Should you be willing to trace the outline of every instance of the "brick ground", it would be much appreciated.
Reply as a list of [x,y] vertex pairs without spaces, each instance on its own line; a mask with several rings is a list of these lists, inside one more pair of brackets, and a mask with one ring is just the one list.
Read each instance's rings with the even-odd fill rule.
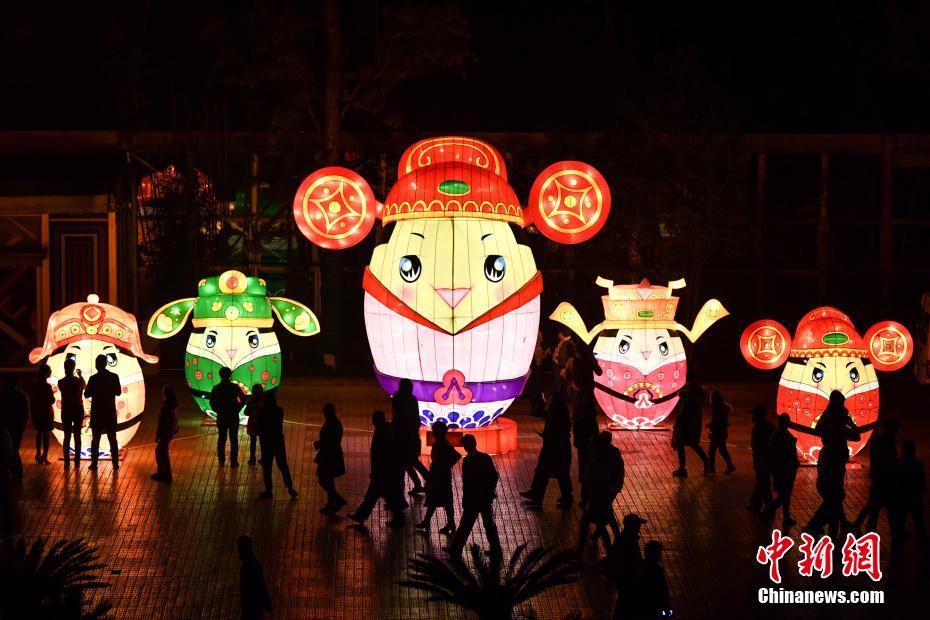
[[[352,505],[360,499],[367,481],[370,411],[388,404],[367,382],[328,387],[319,382],[290,381],[279,396],[287,416],[286,435],[290,464],[301,498],[292,502],[280,487],[273,501],[260,501],[261,479],[259,467],[219,468],[215,460],[215,431],[202,425],[190,400],[182,399],[182,430],[171,449],[176,481],[170,486],[151,482],[157,387],[167,380],[151,376],[149,411],[117,477],[106,463],[95,476],[84,468],[66,473],[59,463],[44,467],[32,464],[31,434],[23,440],[26,477],[21,493],[18,532],[28,539],[84,536],[98,546],[112,573],[106,576],[113,586],[106,593],[120,618],[217,618],[238,617],[236,536],[251,533],[276,603],[275,618],[413,618],[465,617],[455,609],[425,602],[423,595],[395,585],[406,573],[407,560],[417,552],[440,553],[441,539],[435,530],[427,536],[408,527],[395,533],[382,526],[384,512],[377,508],[367,530],[348,527],[347,520],[318,514],[324,495],[316,484],[312,459],[324,393],[334,401],[346,427],[345,445],[348,473],[338,484]],[[882,548],[887,604],[879,608],[819,609],[815,607],[765,608],[755,603],[756,588],[766,585],[766,570],[754,562],[755,547],[768,541],[770,530],[743,510],[752,484],[746,415],[736,414],[730,437],[738,471],[734,476],[705,478],[693,462],[690,479],[678,480],[669,475],[676,465],[667,432],[617,432],[613,435],[627,462],[627,484],[617,503],[618,514],[634,510],[649,520],[643,537],[661,539],[666,549],[664,562],[677,615],[683,618],[717,618],[751,613],[758,617],[824,618],[865,618],[905,611],[926,614],[927,561],[913,544],[893,562],[887,544]],[[516,492],[528,486],[539,445],[540,422],[526,415],[526,403],[516,403],[510,414],[520,423],[520,450],[495,460],[502,475],[496,512],[506,553],[521,543],[573,546],[577,535],[578,510],[556,511],[554,480],[543,511],[525,511]],[[614,595],[609,583],[598,574],[589,550],[583,580],[540,596],[520,611],[543,618],[610,618]],[[903,381],[883,389],[884,407],[906,422],[905,434],[922,437],[921,454],[928,460],[927,394]],[[783,566],[786,588],[872,589],[877,585],[860,578],[802,579],[797,576],[795,548]],[[813,468],[801,469],[795,495],[796,515],[803,523],[817,507]],[[775,395],[773,384],[721,387],[739,411]],[[868,486],[864,468],[850,471],[847,510],[851,514],[863,503]],[[240,440],[241,462],[246,463],[247,439],[243,430]],[[414,502],[412,514],[420,518],[425,508]]]

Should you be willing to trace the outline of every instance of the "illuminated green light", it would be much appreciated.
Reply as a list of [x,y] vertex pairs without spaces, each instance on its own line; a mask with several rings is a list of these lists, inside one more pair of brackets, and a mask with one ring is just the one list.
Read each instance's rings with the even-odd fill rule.
[[651,318],[654,316],[654,312],[650,310],[643,310],[637,312],[637,316],[640,318]]
[[439,192],[448,195],[458,196],[466,194],[470,192],[470,187],[466,182],[458,180],[447,180],[440,183],[438,187]]
[[838,332],[831,332],[826,334],[822,338],[822,343],[830,345],[841,345],[847,343],[849,339],[848,335]]

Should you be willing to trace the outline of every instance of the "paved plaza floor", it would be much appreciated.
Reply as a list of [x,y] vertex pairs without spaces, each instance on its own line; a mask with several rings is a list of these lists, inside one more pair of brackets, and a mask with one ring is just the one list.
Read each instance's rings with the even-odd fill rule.
[[[100,550],[111,586],[105,593],[119,618],[238,618],[238,563],[234,540],[243,532],[252,536],[274,600],[276,618],[467,618],[457,608],[426,602],[424,594],[396,585],[407,573],[407,561],[418,553],[442,554],[438,517],[429,535],[415,530],[410,519],[406,528],[394,531],[384,526],[385,512],[377,507],[366,528],[349,527],[351,521],[319,514],[325,496],[317,485],[312,460],[324,401],[333,400],[346,428],[344,442],[348,474],[337,482],[353,508],[367,485],[371,410],[389,405],[371,381],[289,379],[278,396],[285,410],[287,451],[300,498],[292,501],[279,485],[272,501],[257,498],[262,488],[260,467],[248,467],[246,431],[240,432],[240,469],[218,467],[215,455],[215,428],[201,425],[201,418],[182,388],[181,431],[171,448],[175,482],[169,485],[152,482],[154,433],[160,385],[177,379],[150,376],[148,412],[117,476],[106,461],[95,475],[83,466],[67,473],[58,461],[49,466],[32,465],[32,435],[24,437],[22,455],[27,468],[19,499],[18,535],[33,538],[85,537]],[[743,510],[752,486],[747,408],[757,402],[774,401],[774,383],[718,386],[736,407],[730,441],[738,472],[732,476],[704,477],[696,460],[691,462],[689,479],[672,478],[676,462],[667,431],[613,433],[626,461],[626,486],[614,506],[619,515],[633,510],[648,520],[642,536],[661,540],[676,618],[770,617],[775,618],[892,618],[907,610],[914,617],[927,617],[930,588],[928,561],[914,541],[892,559],[885,519],[880,522],[883,579],[877,584],[866,577],[799,577],[796,546],[782,564],[784,587],[795,589],[885,590],[886,604],[872,607],[764,606],[756,602],[758,588],[768,585],[767,569],[754,561],[758,546],[770,542],[771,528]],[[557,510],[554,480],[542,511],[525,510],[517,492],[529,486],[540,442],[541,421],[529,416],[527,403],[519,400],[508,414],[519,423],[519,451],[495,458],[501,477],[496,513],[506,555],[521,543],[571,548],[576,543],[579,509]],[[590,548],[580,581],[548,591],[522,607],[518,612],[542,618],[610,618],[614,601],[613,587],[599,572]],[[902,438],[917,437],[920,456],[930,462],[930,395],[904,379],[882,386],[883,416],[896,415],[903,422]],[[813,467],[799,472],[795,495],[796,517],[804,524],[818,505]],[[854,514],[866,499],[868,482],[865,468],[849,470],[847,512]],[[420,499],[412,503],[411,513],[418,520],[425,510]],[[455,471],[456,497],[460,495],[460,472]],[[484,544],[483,529],[476,527],[477,540]],[[61,447],[52,443],[56,458]]]

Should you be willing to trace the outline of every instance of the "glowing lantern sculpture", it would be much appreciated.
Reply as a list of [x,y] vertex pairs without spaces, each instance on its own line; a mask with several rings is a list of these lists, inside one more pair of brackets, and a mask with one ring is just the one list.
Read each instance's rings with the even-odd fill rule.
[[[72,304],[52,313],[49,319],[43,346],[32,350],[29,355],[30,363],[37,364],[44,360],[51,368],[52,374],[49,381],[56,396],[53,434],[61,444],[64,440],[61,419],[61,402],[57,387],[58,380],[64,376],[64,363],[69,358],[74,359],[76,367],[87,381],[96,371],[95,362],[97,355],[106,355],[108,362],[108,369],[119,376],[123,394],[117,398],[117,442],[124,447],[135,434],[145,407],[145,387],[139,359],[151,364],[156,363],[158,358],[143,351],[137,321],[135,316],[115,306],[100,302],[97,294],[88,295],[86,302]],[[89,427],[90,399],[84,399],[85,414],[81,432],[85,437],[82,441],[88,455],[91,431]],[[100,441],[100,451],[107,455],[111,449],[104,435]]]
[[[876,422],[879,410],[879,387],[875,370],[894,371],[903,368],[911,358],[914,346],[911,335],[903,325],[892,321],[881,322],[871,327],[862,339],[847,315],[832,307],[821,307],[809,312],[800,322],[793,340],[785,327],[773,320],[760,320],[747,327],[742,334],[740,348],[745,360],[757,369],[770,370],[787,363],[780,380],[777,396],[777,412],[788,413],[793,422],[806,427],[815,427],[832,391],[840,391],[846,398],[845,405],[856,424],[860,426]],[[793,431],[798,440],[797,447],[801,458],[810,463],[816,463],[821,446],[819,438],[806,433]],[[863,432],[860,441],[850,443],[850,455],[858,453],[868,441],[872,431]]]
[[675,321],[678,298],[671,294],[686,285],[683,279],[671,282],[666,286],[655,286],[645,279],[638,284],[614,285],[612,281],[598,278],[596,283],[609,291],[602,298],[606,320],[588,330],[579,314],[571,304],[563,301],[549,317],[567,326],[589,345],[595,338],[594,353],[603,372],[600,376],[595,375],[595,397],[606,415],[622,427],[628,429],[650,429],[661,423],[671,412],[679,398],[678,392],[686,382],[687,370],[686,356],[680,333],[694,343],[716,321],[728,315],[728,311],[715,298],[705,302],[691,330]]
[[492,424],[521,392],[527,378],[538,331],[542,280],[529,247],[518,242],[510,225],[525,227],[532,221],[550,239],[573,244],[589,239],[603,226],[610,208],[610,192],[602,176],[590,166],[577,162],[562,162],[547,169],[535,182],[526,212],[508,183],[505,162],[498,151],[483,141],[461,137],[441,137],[418,141],[406,150],[399,161],[398,178],[382,206],[376,202],[368,184],[353,171],[331,166],[306,177],[295,196],[294,213],[299,229],[314,243],[325,248],[345,248],[362,241],[379,216],[384,224],[394,224],[387,243],[377,245],[363,278],[365,323],[377,379],[386,392],[394,394],[402,377],[412,379],[424,426],[443,419],[453,428],[480,428]]
[[262,384],[267,391],[280,387],[282,376],[282,354],[279,342],[273,328],[275,317],[290,332],[299,336],[311,336],[321,331],[316,317],[307,306],[287,298],[267,296],[265,280],[257,277],[248,277],[239,271],[229,270],[220,275],[202,279],[198,285],[198,297],[177,300],[165,305],[153,314],[148,325],[148,335],[155,338],[167,338],[175,335],[183,328],[191,314],[193,330],[188,340],[185,357],[185,371],[187,383],[198,406],[211,418],[217,417],[208,404],[211,389],[220,381],[219,371],[223,366],[232,369],[232,380],[249,393],[254,384]]

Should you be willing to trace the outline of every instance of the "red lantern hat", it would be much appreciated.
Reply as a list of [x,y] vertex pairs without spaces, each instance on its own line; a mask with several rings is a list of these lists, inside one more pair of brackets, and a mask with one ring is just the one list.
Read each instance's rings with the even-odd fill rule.
[[87,297],[87,301],[71,304],[55,312],[50,316],[43,345],[32,350],[29,355],[30,362],[34,364],[49,356],[57,349],[73,342],[89,338],[106,341],[149,363],[156,363],[159,357],[143,352],[140,334],[135,316],[115,306],[100,302],[97,294],[92,294]]
[[844,357],[869,358],[868,349],[847,315],[834,308],[828,307],[820,307],[810,312],[799,322],[797,330],[792,342],[789,357],[804,358]]

